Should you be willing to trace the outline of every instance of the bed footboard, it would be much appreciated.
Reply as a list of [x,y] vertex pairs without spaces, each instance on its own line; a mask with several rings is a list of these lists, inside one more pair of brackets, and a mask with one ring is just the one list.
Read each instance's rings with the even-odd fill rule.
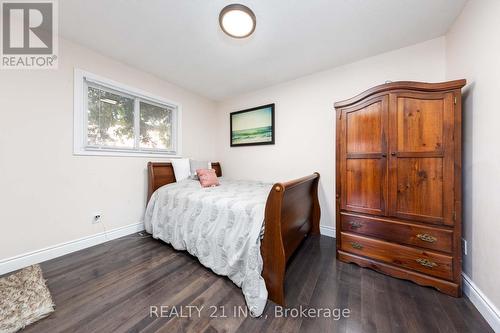
[[263,274],[268,292],[268,298],[280,305],[285,306],[284,291],[284,279],[287,261],[308,234],[319,234],[320,209],[318,197],[319,172],[308,176],[285,183],[276,183],[271,190],[266,204],[265,215],[265,232],[261,247],[261,252],[263,259]]

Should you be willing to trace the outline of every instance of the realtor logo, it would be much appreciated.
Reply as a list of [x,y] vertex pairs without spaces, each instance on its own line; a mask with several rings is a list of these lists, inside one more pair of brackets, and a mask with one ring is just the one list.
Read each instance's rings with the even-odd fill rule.
[[52,69],[57,68],[57,19],[56,4],[55,0],[47,0],[21,1],[5,0],[1,2],[2,33],[1,58],[1,69]]

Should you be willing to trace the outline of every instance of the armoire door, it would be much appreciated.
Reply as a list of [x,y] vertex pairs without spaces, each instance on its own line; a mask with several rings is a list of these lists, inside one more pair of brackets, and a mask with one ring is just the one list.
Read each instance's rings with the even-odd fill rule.
[[388,117],[388,95],[384,95],[369,100],[357,105],[342,110],[341,151],[341,161],[340,165],[342,198],[341,203],[341,209],[357,212],[384,216],[387,210],[386,204],[387,200],[387,139]]
[[453,225],[453,173],[454,162],[453,157],[454,97],[452,93],[395,93],[390,95],[389,118],[389,134],[390,138],[389,149],[389,215],[401,218],[433,223]]

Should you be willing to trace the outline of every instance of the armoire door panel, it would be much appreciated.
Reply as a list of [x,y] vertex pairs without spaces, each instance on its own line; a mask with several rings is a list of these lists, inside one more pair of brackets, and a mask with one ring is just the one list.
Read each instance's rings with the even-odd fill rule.
[[425,100],[417,98],[399,97],[397,100],[397,129],[398,133],[397,140],[397,152],[424,152],[439,151],[443,149],[443,128],[444,104],[442,99],[435,99]]
[[442,158],[397,158],[397,213],[400,215],[407,215],[406,217],[418,216],[421,219],[437,222],[443,222],[443,163]]
[[340,149],[341,156],[340,160],[341,188],[342,195],[341,208],[345,210],[378,215],[384,215],[386,211],[387,183],[387,147],[388,95],[376,97],[354,106],[342,110],[342,131]]
[[347,153],[363,153],[380,152],[384,149],[382,139],[383,116],[386,113],[382,111],[382,100],[379,100],[374,103],[352,112],[347,113],[346,126],[346,137]]
[[453,225],[453,210],[452,206],[453,198],[449,193],[453,193],[453,162],[453,132],[453,95],[448,93],[392,93],[390,97],[389,120],[389,204],[388,215],[408,219],[439,224]]
[[346,187],[346,208],[350,210],[375,214],[381,214],[383,211],[383,204],[382,193],[385,163],[378,159],[349,159],[347,162],[347,172],[345,185]]

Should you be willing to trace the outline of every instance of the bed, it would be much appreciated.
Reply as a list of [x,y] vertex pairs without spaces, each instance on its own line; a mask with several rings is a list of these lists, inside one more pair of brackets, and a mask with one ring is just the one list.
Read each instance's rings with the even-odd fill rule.
[[[223,178],[220,163],[212,163],[212,167],[221,181],[221,186],[214,188],[201,188],[198,181],[190,180],[177,183],[171,163],[160,163],[148,162],[148,204],[145,216],[146,231],[168,243],[177,249],[186,250],[197,257],[201,263],[210,268],[217,274],[226,275],[242,289],[250,311],[257,316],[262,313],[267,298],[285,307],[284,288],[284,279],[287,262],[307,235],[319,234],[320,207],[318,200],[318,186],[320,175],[317,173],[287,182],[271,184],[256,182],[232,181]],[[231,232],[236,228],[250,240],[234,237],[234,245],[224,240],[224,231]],[[211,256],[210,251],[219,251],[217,244],[226,251],[222,254],[230,256],[222,263],[217,255]],[[175,222],[178,216],[184,216],[185,221],[181,223]],[[177,235],[198,235],[193,238],[186,236],[182,239]],[[244,218],[248,219],[248,223],[238,222]],[[265,293],[258,288],[261,283]],[[234,249],[227,253],[227,248]],[[235,216],[237,227],[234,226]]]

